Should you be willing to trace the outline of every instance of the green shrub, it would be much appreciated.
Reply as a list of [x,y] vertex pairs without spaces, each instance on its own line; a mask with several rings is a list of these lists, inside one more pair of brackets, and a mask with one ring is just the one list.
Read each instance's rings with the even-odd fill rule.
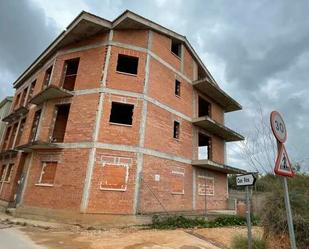
[[[208,220],[204,217],[191,218],[187,218],[183,216],[173,216],[161,217],[155,214],[152,219],[152,223],[149,227],[156,229],[165,229],[188,228],[197,228],[195,227],[202,228],[220,227],[229,226],[237,226],[246,225],[246,220],[244,217],[236,216],[230,216],[226,215],[217,217],[213,220]],[[253,225],[257,225],[259,220],[255,217],[253,217],[252,222]]]
[[[247,237],[240,235],[236,235],[238,236],[233,237],[231,245],[231,249],[247,249],[248,247],[248,241]],[[269,248],[267,246],[266,240],[265,242],[262,238],[253,237],[252,244],[252,248],[255,249],[265,249]]]
[[[239,226],[246,225],[247,222],[245,217],[238,216],[224,215],[225,216],[220,216],[216,218],[213,222],[214,222],[213,226],[215,227],[232,226]],[[251,220],[252,225],[258,225],[259,223],[259,218],[255,216],[253,216],[252,215]]]
[[160,229],[168,229],[185,228],[204,227],[209,227],[208,221],[203,217],[201,218],[196,218],[192,219],[181,216],[175,216],[161,217],[157,215],[154,215],[152,219],[152,223],[150,226],[151,228]]

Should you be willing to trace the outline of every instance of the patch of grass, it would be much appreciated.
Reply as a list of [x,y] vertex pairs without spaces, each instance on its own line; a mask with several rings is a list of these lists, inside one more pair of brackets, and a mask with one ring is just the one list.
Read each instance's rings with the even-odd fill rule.
[[[231,245],[231,249],[247,249],[248,247],[248,241],[247,237],[240,235],[236,235],[238,236],[233,237]],[[253,237],[252,246],[253,249],[267,249],[268,247],[266,241],[261,238]]]
[[[161,217],[155,214],[152,219],[152,223],[149,227],[156,229],[165,229],[188,228],[211,228],[216,227],[233,226],[237,226],[246,225],[246,220],[244,217],[236,216],[228,216],[226,215],[217,217],[216,219],[210,221],[205,218],[206,217],[187,218],[183,216],[175,216]],[[260,219],[253,217],[252,222],[253,225],[257,225]]]

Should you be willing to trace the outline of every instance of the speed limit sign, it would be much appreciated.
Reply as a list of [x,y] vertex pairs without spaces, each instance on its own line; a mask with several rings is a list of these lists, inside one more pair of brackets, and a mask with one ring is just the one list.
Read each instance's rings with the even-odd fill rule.
[[287,137],[287,133],[285,124],[282,117],[277,111],[273,111],[271,114],[270,119],[271,127],[274,134],[276,138],[280,143],[284,143],[286,141]]

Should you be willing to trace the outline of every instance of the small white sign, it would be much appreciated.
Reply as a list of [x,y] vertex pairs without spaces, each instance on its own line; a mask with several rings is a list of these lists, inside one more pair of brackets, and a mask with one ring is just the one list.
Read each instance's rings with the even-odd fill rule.
[[236,178],[236,182],[237,186],[249,186],[254,185],[256,179],[253,174],[247,174],[245,175],[237,176]]
[[160,175],[159,174],[155,174],[155,181],[158,181],[156,182],[160,181]]

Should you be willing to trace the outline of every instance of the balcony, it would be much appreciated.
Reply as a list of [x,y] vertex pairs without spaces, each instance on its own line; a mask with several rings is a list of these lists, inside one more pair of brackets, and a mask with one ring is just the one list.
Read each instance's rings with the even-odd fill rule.
[[3,159],[4,159],[8,157],[12,157],[17,156],[15,155],[19,152],[18,151],[14,149],[14,150],[12,149],[8,149],[10,150],[5,150],[1,152],[0,153],[0,160]]
[[2,119],[3,122],[7,122],[10,123],[14,121],[19,119],[21,117],[27,113],[28,113],[29,109],[24,106],[22,106],[18,108],[11,113],[7,116]]
[[26,152],[30,152],[34,150],[52,149],[60,149],[59,145],[55,144],[56,143],[51,143],[39,141],[34,141],[26,144],[20,145],[14,148],[17,150],[20,150]]
[[206,79],[198,80],[194,82],[193,83],[193,87],[197,89],[199,91],[212,98],[221,105],[226,112],[236,111],[242,109],[242,106],[236,101],[221,89],[216,85],[205,78]]
[[193,160],[192,162],[192,166],[218,171],[229,174],[243,174],[248,173],[244,170],[240,169],[229,166],[222,164],[220,164],[210,160],[205,159],[203,160]]
[[30,103],[37,105],[39,105],[44,102],[53,99],[69,97],[73,97],[73,93],[69,91],[62,88],[60,88],[56,86],[50,85],[42,91],[33,97],[30,101]]
[[208,116],[204,116],[202,117],[194,118],[192,122],[195,125],[210,132],[210,133],[218,136],[228,142],[235,141],[239,141],[244,140],[244,137],[236,132],[217,122],[213,120],[209,117]]

